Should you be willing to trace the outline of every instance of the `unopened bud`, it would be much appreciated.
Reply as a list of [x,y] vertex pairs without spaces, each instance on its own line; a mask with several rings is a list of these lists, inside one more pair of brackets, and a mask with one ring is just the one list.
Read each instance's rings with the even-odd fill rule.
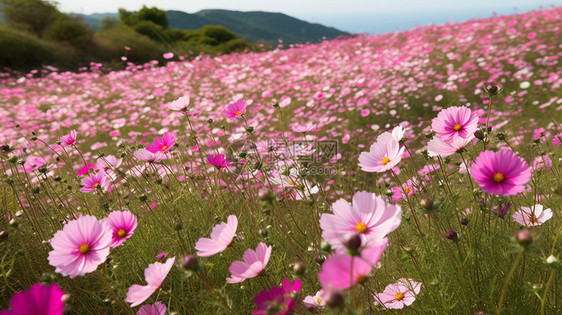
[[529,230],[525,229],[517,232],[516,236],[516,240],[518,244],[524,247],[526,247],[530,245],[533,241],[533,237],[531,232]]
[[420,205],[424,210],[429,211],[433,209],[433,205],[434,203],[432,199],[428,198],[424,198],[420,200]]
[[361,237],[360,237],[359,233],[355,233],[349,236],[348,236],[344,242],[345,247],[351,251],[356,251],[361,247],[362,243]]
[[294,273],[298,275],[303,275],[305,273],[306,269],[306,265],[302,262],[299,261],[294,264],[293,269]]
[[181,259],[181,266],[186,270],[196,271],[198,269],[198,265],[199,265],[197,257],[194,255],[190,254],[185,256]]
[[329,291],[324,295],[324,299],[328,307],[333,308],[343,306],[344,302],[344,297],[342,293],[338,291]]
[[456,241],[458,239],[458,235],[457,234],[454,230],[449,230],[451,231],[448,231],[445,235],[446,238],[451,240]]
[[479,140],[483,140],[485,136],[483,132],[481,130],[477,130],[477,132],[476,130],[474,134],[475,138],[477,138]]

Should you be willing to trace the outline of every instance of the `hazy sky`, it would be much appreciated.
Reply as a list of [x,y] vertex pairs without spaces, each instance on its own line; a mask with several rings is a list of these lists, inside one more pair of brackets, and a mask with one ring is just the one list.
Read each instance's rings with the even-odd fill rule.
[[136,11],[144,5],[156,7],[167,10],[179,10],[191,13],[204,9],[224,9],[244,11],[258,11],[281,12],[308,21],[336,27],[343,30],[353,32],[365,31],[370,33],[406,29],[415,24],[440,24],[452,19],[456,21],[460,21],[472,18],[489,17],[494,12],[501,14],[510,14],[515,12],[514,7],[519,12],[538,9],[540,5],[547,8],[551,5],[562,6],[562,0],[472,0],[468,1],[434,0],[350,0],[343,1],[327,0],[283,0],[279,1],[257,0],[209,0],[197,1],[163,0],[57,0],[60,11],[87,14],[94,13],[117,12],[118,8],[124,8],[131,11]]

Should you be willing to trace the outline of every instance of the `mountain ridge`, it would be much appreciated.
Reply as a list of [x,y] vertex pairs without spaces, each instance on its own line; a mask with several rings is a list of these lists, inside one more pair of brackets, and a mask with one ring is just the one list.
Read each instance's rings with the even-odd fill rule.
[[[178,28],[183,30],[190,29],[199,29],[205,25],[221,25],[235,32],[237,36],[249,42],[258,43],[276,44],[280,40],[288,44],[312,42],[317,42],[322,40],[323,38],[330,39],[340,36],[350,35],[349,33],[342,31],[316,23],[312,23],[292,17],[283,13],[276,12],[256,11],[238,11],[218,9],[207,9],[192,13],[176,10],[170,10],[166,11],[170,28]],[[94,14],[83,15],[85,22],[93,28],[97,29],[102,19],[107,16],[119,16],[114,13],[92,13]]]

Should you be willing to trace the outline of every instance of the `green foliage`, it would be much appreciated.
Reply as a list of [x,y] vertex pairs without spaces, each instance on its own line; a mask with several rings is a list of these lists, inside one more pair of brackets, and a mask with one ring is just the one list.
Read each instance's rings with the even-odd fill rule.
[[116,17],[110,16],[106,16],[100,21],[99,30],[101,31],[110,29],[117,25],[119,22]]
[[206,25],[201,29],[202,35],[211,38],[215,40],[217,44],[224,43],[234,39],[236,39],[236,34],[233,32],[222,26],[216,25]]
[[60,16],[44,33],[44,38],[60,41],[65,41],[76,47],[86,47],[91,41],[93,37],[93,34],[83,22],[82,20],[77,17],[72,18],[65,16]]
[[234,39],[220,44],[217,48],[217,50],[223,53],[227,54],[233,52],[240,52],[252,47],[254,46],[241,39]]
[[55,63],[61,65],[68,65],[76,61],[77,52],[73,49],[63,44],[56,44],[38,38],[32,35],[22,31],[16,30],[0,23],[0,51],[0,65],[6,67],[14,69],[31,69],[42,65]]
[[164,31],[161,26],[151,21],[141,21],[132,26],[134,30],[138,33],[148,37],[154,40],[154,41],[161,42],[165,35]]
[[4,16],[11,26],[21,29],[30,31],[39,36],[41,36],[43,32],[50,24],[54,22],[61,13],[57,9],[54,3],[41,0],[1,0],[0,3]]
[[[125,54],[130,62],[145,62],[151,60],[157,60],[162,58],[162,53],[166,51],[165,47],[145,36],[140,35],[133,29],[124,25],[118,25],[110,29],[96,32],[94,36],[94,39],[99,49],[98,55],[101,60],[117,60]],[[124,46],[128,46],[132,49],[126,52],[123,48]]]
[[155,7],[148,8],[144,6],[137,12],[131,12],[126,10],[122,8],[119,9],[119,18],[120,22],[126,25],[134,27],[138,24],[144,22],[151,22],[157,25],[162,29],[167,29],[168,23],[166,12]]

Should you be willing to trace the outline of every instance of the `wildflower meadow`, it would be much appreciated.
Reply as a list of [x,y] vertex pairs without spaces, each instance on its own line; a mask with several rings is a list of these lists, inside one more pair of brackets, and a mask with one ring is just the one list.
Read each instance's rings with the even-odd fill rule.
[[25,74],[0,76],[0,284],[0,314],[558,314],[562,313],[562,207],[562,7],[544,10],[438,26],[414,27],[404,32],[342,38],[305,45],[283,45],[271,51],[200,57],[187,61],[170,51],[167,63],[128,64],[124,70],[113,71],[102,64],[93,63],[77,72],[65,72],[49,66]]

